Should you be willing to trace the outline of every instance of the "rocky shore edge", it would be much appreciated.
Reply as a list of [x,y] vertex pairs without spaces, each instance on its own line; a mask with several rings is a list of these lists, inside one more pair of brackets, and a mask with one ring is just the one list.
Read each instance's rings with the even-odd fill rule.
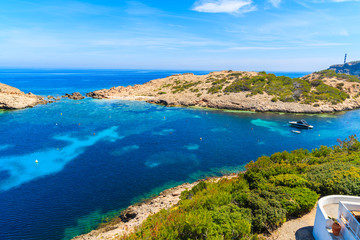
[[[342,102],[335,104],[329,102],[321,101],[316,103],[306,104],[299,102],[288,102],[278,101],[274,95],[269,95],[265,92],[253,95],[247,91],[231,92],[220,92],[236,80],[234,76],[240,76],[248,78],[260,75],[262,73],[252,72],[228,71],[220,71],[204,75],[195,75],[191,73],[179,74],[174,75],[161,79],[156,79],[140,85],[129,86],[125,87],[121,86],[108,89],[103,89],[87,93],[86,96],[97,99],[109,99],[130,100],[145,101],[150,103],[168,106],[189,107],[198,107],[231,110],[240,110],[260,112],[311,113],[331,113],[360,108],[360,83],[356,82],[349,82],[333,77],[322,79],[323,83],[335,88],[341,84],[343,90],[350,96]],[[314,73],[301,78],[303,79],[313,80],[318,76]],[[215,88],[220,87],[220,90]]]
[[0,83],[0,109],[11,110],[22,109],[30,107],[33,107],[39,104],[47,104],[48,102],[44,97],[32,94],[31,92],[27,94],[16,88],[5,84]]
[[202,181],[211,181],[216,182],[224,178],[230,179],[239,176],[234,173],[232,174],[226,175],[219,177],[211,177],[191,183],[185,183],[180,185],[163,191],[157,196],[140,203],[130,206],[125,210],[121,212],[120,216],[115,218],[110,223],[103,226],[86,234],[81,235],[72,239],[75,240],[92,240],[103,239],[107,240],[121,237],[126,235],[136,230],[149,216],[154,214],[158,212],[163,209],[169,209],[177,204],[180,200],[180,196],[183,191],[192,189],[195,186]]
[[74,100],[80,100],[86,98],[79,93],[80,92],[75,92],[71,94],[66,94],[60,98],[61,97],[55,97],[50,95],[46,97],[46,98],[42,96],[36,95],[30,92],[26,94],[17,88],[1,83],[0,84],[0,110],[15,110],[29,108],[33,107],[40,104],[46,104],[55,102],[60,100],[66,98]]

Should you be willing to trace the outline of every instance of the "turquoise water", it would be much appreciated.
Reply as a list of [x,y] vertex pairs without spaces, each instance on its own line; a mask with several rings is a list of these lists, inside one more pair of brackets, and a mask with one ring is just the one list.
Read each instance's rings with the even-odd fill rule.
[[[106,217],[111,216],[134,202],[186,181],[193,181],[208,176],[242,170],[244,165],[262,155],[285,150],[289,151],[300,147],[310,149],[325,145],[335,145],[338,137],[342,139],[353,134],[359,134],[360,121],[360,111],[323,115],[311,115],[243,112],[235,111],[219,111],[179,108],[171,108],[138,102],[111,100],[98,100],[87,99],[79,101],[63,100],[56,103],[18,111],[0,112],[0,227],[0,239],[67,239],[90,230]],[[27,72],[4,70],[0,75],[0,81],[37,94],[62,94],[76,90],[81,92],[118,85],[125,85],[139,83],[177,72],[149,71],[76,71],[54,74],[50,71]],[[286,123],[290,120],[298,120],[303,118],[316,127],[312,130],[303,130],[301,134],[294,134]],[[65,79],[63,86],[59,83]]]

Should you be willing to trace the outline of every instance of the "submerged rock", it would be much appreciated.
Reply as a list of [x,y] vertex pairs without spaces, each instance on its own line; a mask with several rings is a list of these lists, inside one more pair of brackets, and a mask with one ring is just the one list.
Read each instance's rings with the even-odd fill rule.
[[26,94],[20,90],[14,87],[4,84],[0,83],[0,109],[22,109],[30,107],[33,107],[39,104],[47,104],[48,102],[41,96],[35,95],[31,93]]

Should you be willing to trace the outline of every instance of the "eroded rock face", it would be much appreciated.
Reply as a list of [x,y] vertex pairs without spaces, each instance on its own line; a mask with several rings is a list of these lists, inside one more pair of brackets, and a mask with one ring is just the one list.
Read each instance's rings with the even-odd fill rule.
[[357,61],[353,62],[349,62],[349,63],[333,65],[329,67],[329,70],[333,70],[337,72],[337,73],[341,73],[353,75],[357,75],[360,76],[360,61]]
[[26,94],[20,90],[11,86],[4,84],[0,83],[0,109],[21,109],[31,107],[33,107],[39,104],[45,104],[49,103],[43,98],[45,97],[38,96],[31,93]]
[[86,98],[78,92],[75,92],[71,94],[67,94],[67,93],[63,96],[61,97],[64,98],[68,98],[74,100],[80,100]]

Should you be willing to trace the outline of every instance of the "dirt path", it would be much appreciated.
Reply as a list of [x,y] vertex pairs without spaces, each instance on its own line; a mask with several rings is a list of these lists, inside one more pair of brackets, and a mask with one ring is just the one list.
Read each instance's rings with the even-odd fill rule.
[[286,222],[270,236],[266,239],[269,240],[314,240],[312,233],[315,218],[316,210],[316,206],[311,212],[305,215],[300,218],[291,220]]

